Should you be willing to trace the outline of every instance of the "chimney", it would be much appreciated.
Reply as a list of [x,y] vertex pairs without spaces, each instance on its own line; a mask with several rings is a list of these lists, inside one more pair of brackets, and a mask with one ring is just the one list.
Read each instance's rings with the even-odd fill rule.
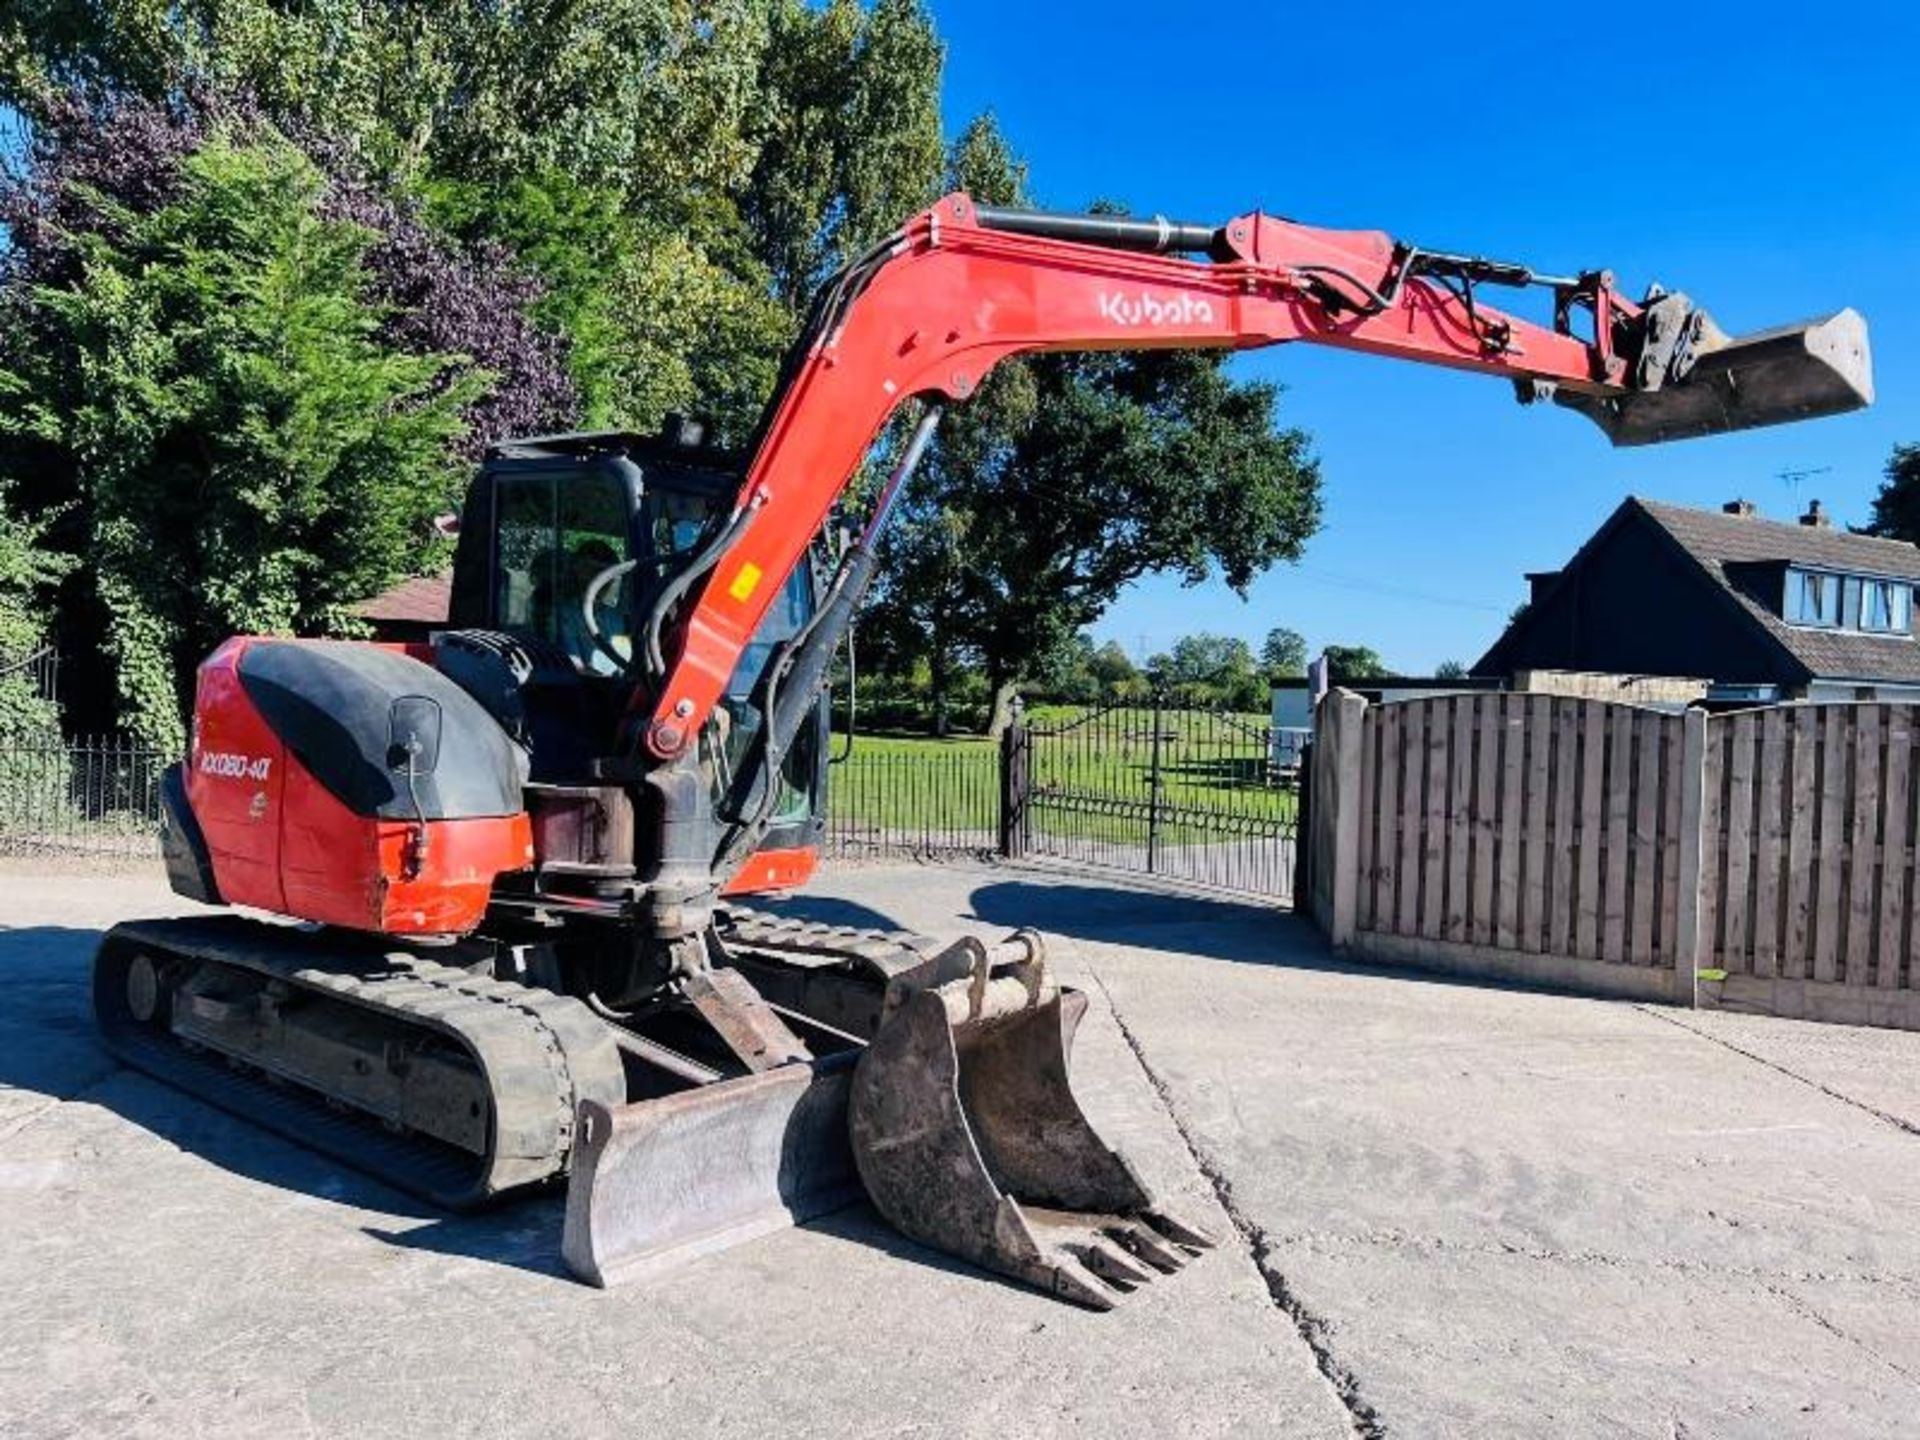
[[1811,501],[1807,512],[1800,517],[1799,523],[1804,526],[1815,528],[1831,528],[1830,515],[1820,500],[1816,499]]
[[1722,507],[1723,513],[1734,516],[1751,517],[1756,513],[1756,507],[1753,501],[1742,498],[1736,498],[1725,503]]

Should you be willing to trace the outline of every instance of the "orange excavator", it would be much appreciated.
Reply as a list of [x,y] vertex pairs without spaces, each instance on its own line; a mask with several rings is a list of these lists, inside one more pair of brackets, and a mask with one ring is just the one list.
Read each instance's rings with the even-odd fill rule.
[[[1212,1243],[1161,1203],[1080,1111],[1067,1075],[1084,996],[1057,984],[1031,931],[988,944],[809,924],[752,910],[739,897],[799,885],[812,871],[826,792],[825,678],[875,570],[877,540],[946,403],[966,400],[1000,359],[1045,350],[1324,344],[1507,378],[1522,399],[1579,410],[1624,446],[1851,411],[1872,399],[1865,324],[1852,312],[1731,340],[1681,293],[1626,300],[1605,270],[1569,276],[1251,213],[1218,225],[996,209],[954,193],[910,220],[824,286],[743,464],[727,460],[687,421],[656,437],[562,434],[497,445],[470,489],[459,534],[450,622],[427,643],[403,646],[262,637],[231,638],[200,667],[190,757],[164,777],[164,852],[174,889],[199,901],[265,913],[126,922],[104,936],[93,977],[97,1015],[108,1043],[130,1063],[434,1202],[459,1209],[566,1180],[565,1260],[594,1284],[643,1275],[866,1196],[909,1237],[1082,1304],[1103,1309]],[[859,533],[829,559],[818,537],[876,439],[895,462]],[[1534,324],[1485,303],[1498,287],[1550,291],[1552,321]],[[921,407],[909,436],[887,424],[907,404]]]

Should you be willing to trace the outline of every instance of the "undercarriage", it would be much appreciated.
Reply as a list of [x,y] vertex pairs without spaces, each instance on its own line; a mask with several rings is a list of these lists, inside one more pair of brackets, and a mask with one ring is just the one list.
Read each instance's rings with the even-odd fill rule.
[[564,1258],[577,1276],[600,1286],[643,1277],[868,1196],[906,1234],[1090,1307],[1105,1309],[1154,1276],[1178,1268],[1212,1241],[1159,1207],[1127,1162],[1102,1142],[1071,1095],[1067,1067],[1084,997],[1053,984],[1038,936],[1022,932],[995,946],[819,924],[727,908],[705,938],[706,963],[661,985],[649,1002],[617,1011],[593,995],[566,994],[555,942],[483,936],[436,945],[234,917],[127,922],[108,933],[95,966],[95,1004],[106,1041],[127,1062],[432,1203],[461,1211],[567,1183]]

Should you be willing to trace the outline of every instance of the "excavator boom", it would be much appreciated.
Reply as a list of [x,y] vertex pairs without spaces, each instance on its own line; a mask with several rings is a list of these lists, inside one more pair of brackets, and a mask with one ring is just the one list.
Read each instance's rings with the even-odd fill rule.
[[[681,754],[700,731],[784,577],[795,568],[890,414],[912,396],[966,400],[998,361],[1028,351],[1210,347],[1250,349],[1298,340],[1503,377],[1528,401],[1552,399],[1591,416],[1617,445],[1676,439],[1854,410],[1872,401],[1866,326],[1853,311],[1732,341],[1682,294],[1656,294],[1640,305],[1624,299],[1605,270],[1558,278],[1502,261],[1424,251],[1380,232],[1324,230],[1253,212],[1218,227],[989,208],[953,193],[922,213],[831,281],[815,308],[741,486],[735,532],[677,629],[682,640],[653,696],[644,747],[662,761]],[[1540,286],[1553,292],[1554,322],[1542,326],[1484,304],[1485,286]]]

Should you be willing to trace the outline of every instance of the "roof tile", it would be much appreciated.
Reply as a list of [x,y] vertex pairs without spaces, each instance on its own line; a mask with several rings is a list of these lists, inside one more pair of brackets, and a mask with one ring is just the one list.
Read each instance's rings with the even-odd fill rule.
[[1861,535],[1848,531],[1684,507],[1636,498],[1634,502],[1720,584],[1764,628],[1817,678],[1920,682],[1920,641],[1790,625],[1731,580],[1728,565],[1775,562],[1920,582],[1920,548],[1908,542]]

